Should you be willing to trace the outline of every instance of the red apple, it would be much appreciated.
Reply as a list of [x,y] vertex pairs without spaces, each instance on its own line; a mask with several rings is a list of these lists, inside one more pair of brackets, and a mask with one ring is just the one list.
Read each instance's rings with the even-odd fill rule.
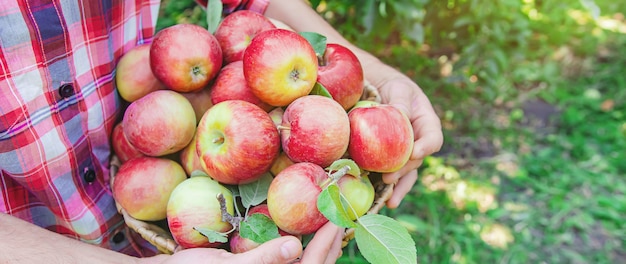
[[[234,231],[229,240],[230,248],[230,252],[235,253],[242,253],[258,247],[260,244],[252,240],[245,238],[241,237],[238,231]],[[271,218],[267,204],[259,204],[259,205],[251,207],[248,212],[248,216],[259,213]],[[290,235],[290,234],[278,228],[279,235],[283,236]]]
[[362,95],[364,87],[364,83],[363,70],[359,61],[352,51],[342,45],[330,43],[326,45],[326,51],[319,62],[318,77],[318,82],[326,88],[334,100],[340,103],[345,110],[349,109],[359,101]]
[[283,29],[270,29],[257,34],[246,49],[243,56],[244,74],[248,84],[253,93],[261,100],[273,106],[286,106],[298,98],[310,93],[317,80],[318,61],[314,49],[306,39],[295,32]]
[[116,124],[113,130],[111,142],[112,144],[112,148],[114,152],[122,163],[127,161],[132,158],[146,156],[135,148],[127,139],[123,132],[123,126],[122,122]]
[[414,135],[411,123],[408,117],[396,108],[390,105],[382,104],[372,104],[353,108],[348,112],[350,123],[350,141],[348,149],[349,155],[357,164],[362,169],[369,171],[385,173],[397,171],[407,163],[411,155],[414,142]]
[[240,10],[230,14],[223,19],[218,26],[215,33],[215,36],[219,43],[223,53],[224,59],[224,63],[228,64],[232,62],[242,60],[244,51],[248,46],[254,36],[263,31],[276,28],[272,22],[266,17],[256,12],[248,10]]
[[329,220],[317,209],[317,198],[323,189],[320,186],[329,178],[323,168],[318,165],[307,162],[303,162],[294,164],[284,169],[273,179],[268,190],[267,203],[271,217],[279,228],[291,234],[298,235],[304,235],[314,233]]
[[113,192],[115,199],[127,212],[131,216],[137,219],[147,221],[155,221],[165,219],[168,200],[175,187],[186,179],[187,175],[179,164],[169,159],[152,157],[138,157],[129,160],[121,165],[113,183]]
[[203,115],[208,109],[212,107],[213,103],[212,104],[210,94],[211,90],[208,86],[198,91],[193,92],[181,93],[191,104],[194,110],[196,117],[196,123],[198,123]]
[[133,145],[139,151],[148,156],[162,156],[173,153],[183,149],[190,142],[194,135],[196,128],[196,119],[193,107],[186,98],[179,93],[169,90],[157,90],[131,103],[126,110],[123,117],[123,131],[129,143]]
[[242,184],[249,183],[258,179],[268,170],[279,153],[280,143],[278,131],[267,112],[252,103],[240,100],[228,100],[215,105],[204,114],[197,128],[197,151],[206,172],[217,181],[226,184]]
[[269,111],[274,108],[274,107],[262,101],[252,93],[251,89],[249,88],[243,73],[243,61],[236,61],[226,65],[221,69],[212,86],[210,96],[213,104],[228,100],[241,100],[249,102],[261,107],[264,111]]
[[347,113],[337,102],[330,98],[318,95],[308,95],[297,99],[287,107],[284,113],[280,132],[282,143],[282,149],[293,162],[311,162],[326,168],[336,160],[341,158],[346,152],[350,137],[350,125]]
[[206,29],[200,26],[193,24],[177,24],[163,29],[156,34],[152,42],[150,50],[150,62],[151,68],[155,76],[170,89],[179,92],[191,92],[200,90],[207,86],[215,77],[222,66],[222,52],[218,42],[212,34]]
[[164,89],[165,87],[154,75],[151,69],[150,62],[150,44],[149,43],[136,46],[131,49],[121,57],[116,66],[116,75],[115,80],[117,89],[121,97],[128,102],[132,102],[153,91]]
[[227,213],[234,214],[234,207],[232,193],[225,187],[216,181],[206,176],[195,176],[185,180],[176,187],[172,193],[167,204],[167,220],[170,231],[176,243],[185,248],[210,247],[217,247],[223,244],[219,242],[209,242],[208,238],[193,228],[198,228],[209,229],[218,232],[226,232],[232,229],[232,224],[222,221],[222,216],[217,195],[221,193],[225,198]]

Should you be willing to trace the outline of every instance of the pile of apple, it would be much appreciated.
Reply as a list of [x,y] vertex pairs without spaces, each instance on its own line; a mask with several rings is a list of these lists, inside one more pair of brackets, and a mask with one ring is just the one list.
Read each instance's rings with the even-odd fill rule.
[[151,43],[138,46],[128,51],[120,60],[117,67],[116,80],[118,92],[127,104],[122,120],[113,129],[112,148],[122,163],[112,186],[115,199],[130,216],[143,221],[166,220],[173,239],[183,248],[206,247],[225,247],[234,252],[243,252],[279,235],[293,235],[302,237],[313,234],[335,214],[336,207],[320,209],[319,195],[329,188],[337,190],[350,220],[354,220],[366,213],[373,203],[375,193],[367,172],[391,172],[399,169],[408,161],[413,145],[413,131],[408,118],[394,107],[373,101],[361,101],[364,84],[363,70],[357,58],[349,49],[337,44],[326,43],[324,37],[310,32],[300,32],[278,27],[266,17],[250,11],[237,11],[225,17],[213,33],[205,28],[190,24],[179,24],[160,30]]

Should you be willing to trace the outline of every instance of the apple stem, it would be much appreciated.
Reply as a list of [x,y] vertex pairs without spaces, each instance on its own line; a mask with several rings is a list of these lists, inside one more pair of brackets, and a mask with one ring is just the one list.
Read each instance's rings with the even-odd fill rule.
[[324,59],[324,54],[317,54],[318,64],[320,66],[326,66],[327,63],[326,62],[325,57]]
[[346,165],[338,170],[330,174],[329,173],[329,178],[324,181],[321,185],[323,189],[335,183],[342,177],[347,174],[347,173],[350,169],[350,166]]
[[212,141],[212,143],[216,144],[220,144],[224,142],[224,138],[222,137],[217,137],[219,138],[214,138]]
[[231,215],[227,210],[226,203],[226,201],[222,193],[219,193],[217,196],[218,201],[219,201],[222,220],[224,222],[230,223],[233,227],[233,229],[236,229],[239,225],[239,224],[242,220],[242,218]]
[[290,127],[281,125],[277,125],[278,130],[290,130]]

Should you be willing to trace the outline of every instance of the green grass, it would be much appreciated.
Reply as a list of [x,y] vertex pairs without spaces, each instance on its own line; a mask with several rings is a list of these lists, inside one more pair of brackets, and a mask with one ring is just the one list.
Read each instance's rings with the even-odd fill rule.
[[[563,74],[545,86],[538,85],[506,94],[493,101],[453,85],[430,89],[423,84],[444,122],[445,146],[441,153],[427,159],[420,172],[420,180],[398,209],[380,211],[399,220],[408,228],[417,244],[419,263],[622,263],[626,262],[626,154],[626,51],[622,48],[626,42],[626,34],[616,34],[604,44],[610,55],[594,55],[586,58],[590,63],[573,74]],[[353,241],[345,249],[339,263],[364,263]],[[427,80],[427,84],[436,84],[436,80]]]

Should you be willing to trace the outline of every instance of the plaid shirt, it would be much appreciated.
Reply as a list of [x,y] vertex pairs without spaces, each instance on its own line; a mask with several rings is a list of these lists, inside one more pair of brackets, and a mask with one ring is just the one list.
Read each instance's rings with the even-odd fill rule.
[[[124,53],[137,45],[151,41],[159,11],[160,0],[138,0],[134,1],[112,0],[97,1],[77,0],[1,0],[0,7],[0,213],[7,213],[58,233],[110,249],[137,256],[154,254],[153,250],[139,246],[140,239],[123,224],[123,219],[117,212],[108,181],[111,131],[121,115],[121,101],[115,87],[115,64]],[[237,6],[225,5],[225,12],[230,12],[242,6],[263,13],[269,0],[257,1],[238,1]]]

